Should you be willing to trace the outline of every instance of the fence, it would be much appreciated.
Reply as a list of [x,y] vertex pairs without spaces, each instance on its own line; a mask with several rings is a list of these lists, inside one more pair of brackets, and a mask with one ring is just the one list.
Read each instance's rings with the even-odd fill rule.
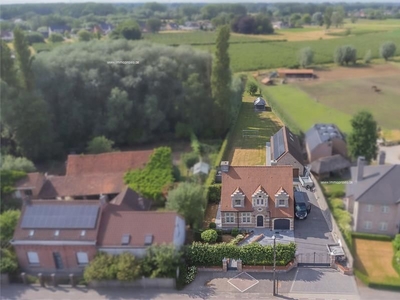
[[88,285],[90,288],[107,287],[130,287],[151,288],[176,289],[176,279],[172,278],[141,278],[141,279],[134,281],[125,282],[116,280],[109,280],[99,281],[95,280],[90,282]]

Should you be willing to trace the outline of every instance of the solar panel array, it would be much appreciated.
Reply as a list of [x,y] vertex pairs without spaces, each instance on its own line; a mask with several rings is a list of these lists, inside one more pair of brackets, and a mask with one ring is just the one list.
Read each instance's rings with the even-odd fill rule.
[[81,229],[79,228],[91,229],[95,228],[99,210],[99,206],[93,205],[34,205],[32,206],[27,206],[22,219],[21,227],[24,228],[63,229]]
[[280,129],[273,137],[273,141],[274,153],[273,151],[274,156],[273,159],[276,160],[285,152],[285,146],[283,133],[283,129]]

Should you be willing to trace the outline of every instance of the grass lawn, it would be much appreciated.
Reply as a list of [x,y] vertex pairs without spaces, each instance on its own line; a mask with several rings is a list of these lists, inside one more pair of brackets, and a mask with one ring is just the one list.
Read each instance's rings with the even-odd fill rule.
[[275,102],[276,105],[282,108],[286,115],[299,127],[301,131],[305,132],[311,128],[316,123],[335,123],[339,128],[339,129],[345,133],[351,133],[351,127],[350,123],[351,115],[345,113],[316,101],[305,92],[295,86],[290,84],[282,85],[267,87],[263,86],[263,90],[267,96],[268,101]]
[[[265,143],[269,141],[271,136],[283,126],[282,122],[270,111],[256,112],[254,110],[253,101],[258,97],[252,96],[245,92],[241,109],[233,134],[232,143],[229,147],[230,151],[225,159],[231,161],[231,164],[236,166],[245,165],[265,165],[265,161],[266,157],[265,152]],[[243,137],[243,130],[258,130],[258,136],[252,137]]]
[[393,255],[394,255],[392,243],[387,241],[378,241],[362,239],[354,239],[353,243],[356,255],[355,256],[355,268],[369,277],[369,280],[378,283],[388,283],[400,285],[400,277],[393,267],[392,264]]

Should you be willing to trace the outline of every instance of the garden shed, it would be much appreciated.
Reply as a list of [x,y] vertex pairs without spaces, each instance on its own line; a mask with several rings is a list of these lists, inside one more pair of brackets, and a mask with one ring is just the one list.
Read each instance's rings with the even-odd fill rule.
[[209,172],[210,168],[209,164],[205,163],[201,161],[197,163],[193,166],[193,175],[202,174],[206,174],[206,176]]
[[258,111],[265,111],[266,109],[266,102],[263,98],[259,97],[254,101],[254,109]]

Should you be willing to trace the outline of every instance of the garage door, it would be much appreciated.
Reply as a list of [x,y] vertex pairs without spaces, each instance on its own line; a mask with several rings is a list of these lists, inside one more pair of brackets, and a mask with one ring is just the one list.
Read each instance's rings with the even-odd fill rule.
[[274,230],[278,230],[276,229],[283,230],[289,230],[290,228],[290,220],[284,219],[278,219],[274,221]]
[[293,177],[295,178],[299,177],[299,169],[297,168],[293,168]]

